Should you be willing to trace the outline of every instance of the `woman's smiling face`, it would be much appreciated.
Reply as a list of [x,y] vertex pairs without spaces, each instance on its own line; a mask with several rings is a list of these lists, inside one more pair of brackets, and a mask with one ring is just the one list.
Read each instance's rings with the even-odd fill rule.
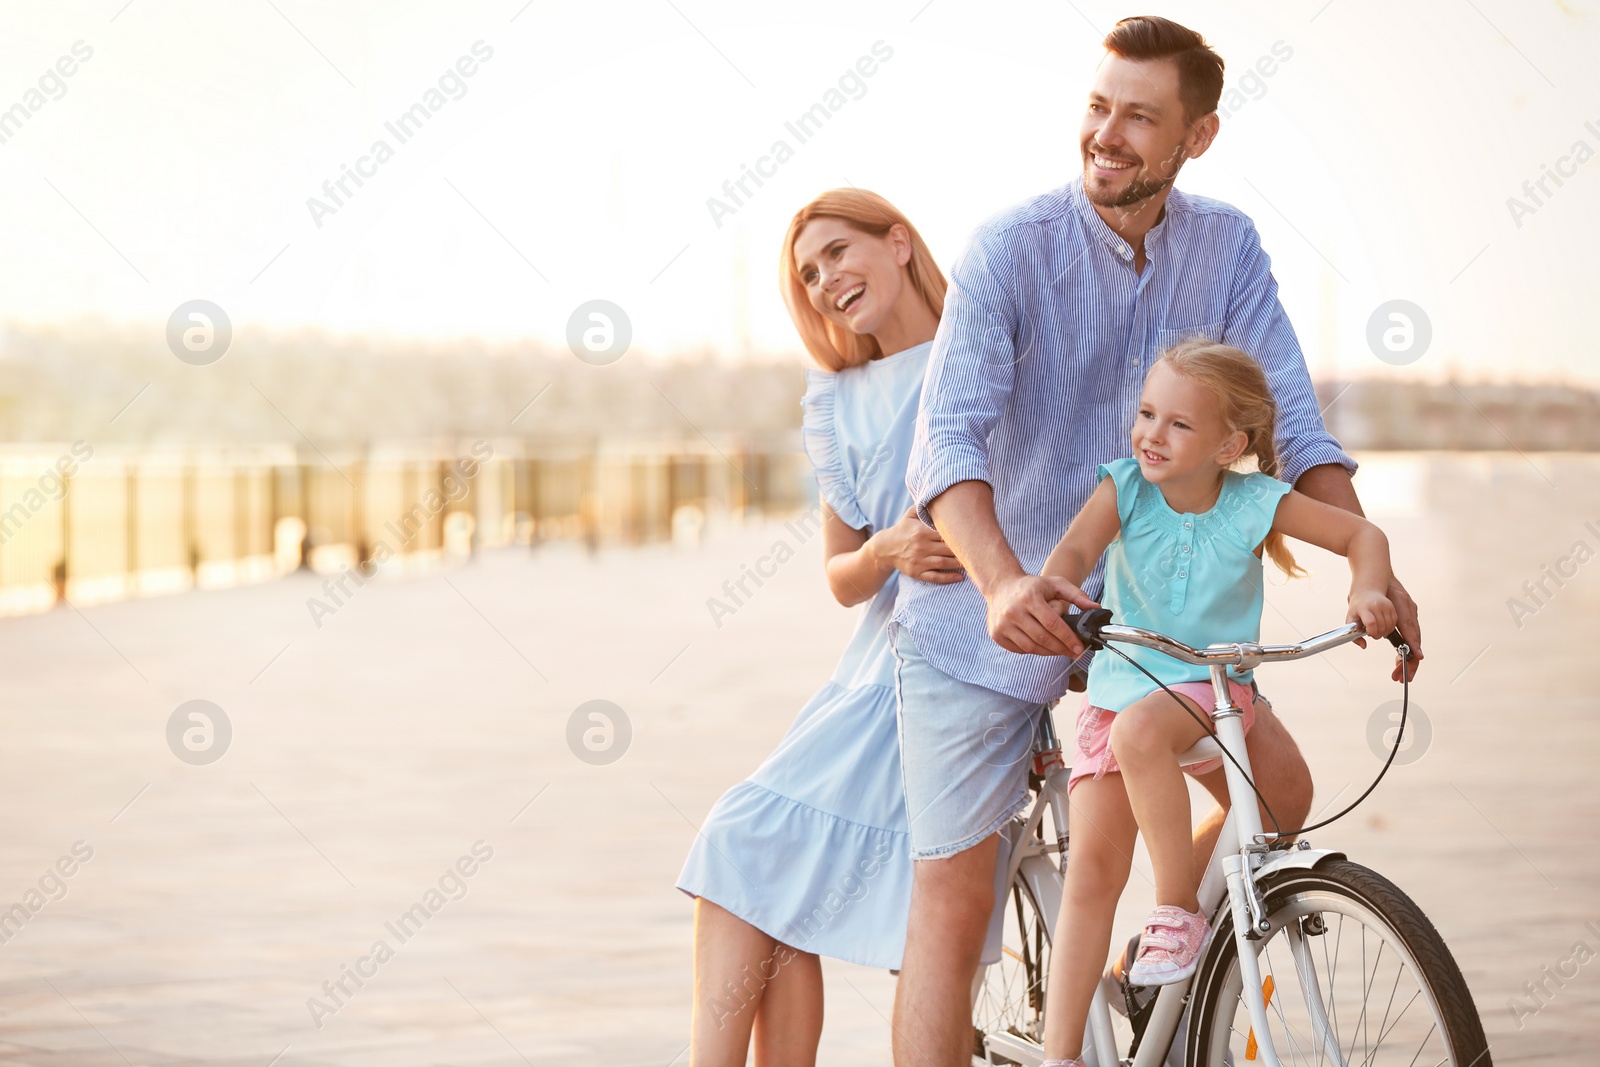
[[906,289],[904,266],[912,256],[909,236],[898,223],[882,237],[873,236],[839,219],[821,216],[806,225],[794,242],[795,273],[805,286],[811,305],[826,319],[856,334],[871,335],[887,320]]

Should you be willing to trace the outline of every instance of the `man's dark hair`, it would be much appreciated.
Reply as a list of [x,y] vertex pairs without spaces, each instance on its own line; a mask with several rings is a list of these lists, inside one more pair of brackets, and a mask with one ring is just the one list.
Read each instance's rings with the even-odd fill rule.
[[1179,94],[1185,108],[1187,121],[1192,122],[1216,110],[1223,86],[1224,62],[1199,33],[1169,19],[1157,16],[1136,16],[1120,20],[1102,42],[1107,51],[1126,59],[1139,61],[1169,59],[1175,62],[1179,75]]

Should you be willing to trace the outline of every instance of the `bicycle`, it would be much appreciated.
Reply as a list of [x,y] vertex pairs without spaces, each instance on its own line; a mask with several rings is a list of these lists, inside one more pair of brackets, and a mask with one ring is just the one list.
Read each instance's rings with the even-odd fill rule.
[[[1179,757],[1186,766],[1223,756],[1231,805],[1197,896],[1214,929],[1195,974],[1179,984],[1150,988],[1133,987],[1109,969],[1092,999],[1082,1054],[1089,1067],[1214,1067],[1290,1063],[1491,1067],[1482,1025],[1461,972],[1430,920],[1396,885],[1336,852],[1263,830],[1239,710],[1229,697],[1226,668],[1306,658],[1366,636],[1357,622],[1295,644],[1266,646],[1250,642],[1196,649],[1155,631],[1110,623],[1110,612],[1098,609],[1068,619],[1088,647],[1104,648],[1110,642],[1142,646],[1209,669],[1217,704],[1211,714],[1215,732]],[[1032,804],[1003,828],[1009,850],[1000,963],[981,969],[974,982],[974,1065],[1039,1065],[1043,1060],[1044,997],[1050,950],[1070,848],[1066,790],[1068,777],[1048,704],[1040,718],[1033,745]],[[1114,1001],[1132,1036],[1125,1057],[1119,1052],[1112,1017]],[[1397,634],[1389,639],[1406,655]]]

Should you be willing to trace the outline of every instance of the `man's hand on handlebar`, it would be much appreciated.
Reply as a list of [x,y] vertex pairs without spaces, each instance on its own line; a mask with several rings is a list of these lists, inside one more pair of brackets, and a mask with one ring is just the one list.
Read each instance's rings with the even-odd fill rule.
[[994,588],[988,597],[987,628],[992,639],[1002,648],[1020,654],[1082,656],[1083,644],[1060,615],[1067,603],[1086,610],[1100,606],[1075,585],[1063,578],[1023,574],[1003,581]]
[[[1370,636],[1382,635],[1393,643],[1396,628],[1409,651],[1408,658],[1402,659],[1398,656],[1390,678],[1395,681],[1407,680],[1401,675],[1409,663],[1410,679],[1415,680],[1419,661],[1424,658],[1420,646],[1420,628],[1417,605],[1397,580],[1392,580],[1384,596],[1367,598],[1359,607],[1355,597],[1351,597],[1349,621],[1360,621]],[[1364,638],[1355,642],[1362,648],[1367,647]]]
[[1420,646],[1421,636],[1418,606],[1397,579],[1392,580],[1387,591],[1387,598],[1393,604],[1398,615],[1398,628],[1411,653],[1407,661],[1397,661],[1391,677],[1396,681],[1402,681],[1406,663],[1410,663],[1410,677],[1414,680],[1421,660],[1425,657]]

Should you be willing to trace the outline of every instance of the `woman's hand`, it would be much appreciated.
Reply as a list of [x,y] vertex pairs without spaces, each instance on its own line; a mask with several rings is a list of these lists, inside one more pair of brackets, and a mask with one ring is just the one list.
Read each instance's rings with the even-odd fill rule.
[[948,584],[964,580],[964,571],[957,557],[939,534],[920,520],[913,507],[893,526],[873,534],[866,545],[879,562],[916,580],[936,584]]
[[[1374,589],[1352,590],[1348,602],[1347,621],[1359,621],[1368,635],[1376,639],[1384,639],[1397,628],[1399,617],[1396,607],[1385,594]],[[1365,648],[1365,640],[1357,640],[1358,644]]]

